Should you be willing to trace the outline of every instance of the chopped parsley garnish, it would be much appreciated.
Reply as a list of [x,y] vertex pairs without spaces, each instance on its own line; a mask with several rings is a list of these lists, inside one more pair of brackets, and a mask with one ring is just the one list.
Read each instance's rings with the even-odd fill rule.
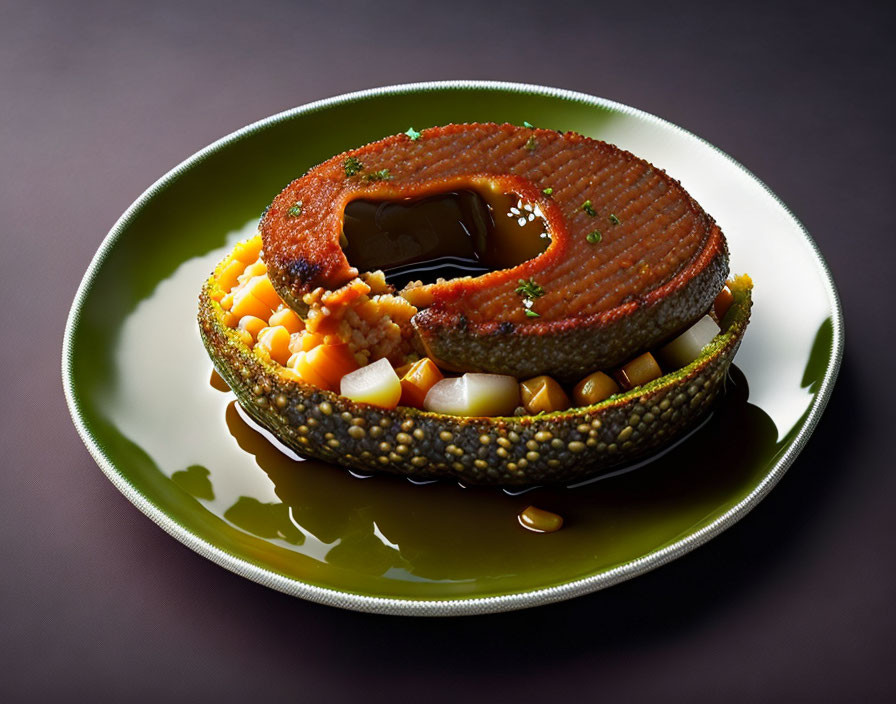
[[515,292],[530,300],[538,298],[545,294],[545,290],[532,279],[527,280],[519,279]]
[[364,168],[362,162],[354,156],[346,158],[343,165],[346,177],[350,177],[360,172]]
[[416,141],[421,137],[421,132],[417,131],[411,126],[404,134],[408,136],[411,141]]
[[542,193],[546,196],[550,197],[553,193],[553,188],[549,187],[542,189]]
[[587,234],[586,239],[589,243],[594,244],[601,242],[602,238],[602,234],[599,230],[595,230]]
[[609,218],[613,224],[617,225],[620,224],[620,220],[618,218],[615,214],[611,214],[610,213]]
[[375,181],[390,180],[392,176],[388,168],[385,168],[378,171],[366,174],[364,177],[366,181]]
[[533,152],[537,146],[537,142],[534,136],[530,136],[525,145],[525,149],[530,152]]
[[582,210],[592,217],[596,216],[596,212],[592,206],[591,200],[587,200],[581,206]]
[[527,121],[523,121],[523,125],[525,128],[534,129],[534,125],[533,125]]
[[535,318],[540,317],[540,315],[536,312],[530,309],[526,309],[525,312],[526,317]]
[[287,210],[287,215],[290,217],[298,217],[302,212],[303,202],[300,200]]

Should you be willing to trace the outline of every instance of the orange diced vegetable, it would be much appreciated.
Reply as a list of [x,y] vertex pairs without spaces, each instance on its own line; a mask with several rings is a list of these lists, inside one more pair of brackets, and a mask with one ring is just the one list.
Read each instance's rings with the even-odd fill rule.
[[289,348],[289,333],[281,326],[276,327],[267,327],[260,331],[257,336],[257,345],[266,349],[272,359],[285,366],[291,355]]
[[299,332],[304,329],[304,324],[299,315],[289,308],[284,307],[274,312],[270,317],[268,322],[270,326],[284,326],[290,334]]
[[230,311],[239,318],[247,315],[251,315],[265,320],[270,316],[271,308],[265,303],[254,296],[246,286],[236,292],[233,297],[233,303]]
[[234,248],[232,252],[232,257],[246,264],[250,264],[254,262],[258,259],[262,246],[262,240],[261,236],[256,236],[238,243]]
[[269,278],[265,275],[258,275],[246,282],[245,287],[254,296],[268,305],[271,310],[277,309],[282,301],[271,283]]
[[616,376],[618,381],[623,388],[627,390],[647,383],[662,376],[662,371],[652,354],[647,352],[635,358],[619,369]]
[[239,321],[238,327],[242,330],[249,332],[253,338],[257,338],[259,333],[268,325],[263,319],[250,315],[242,317]]
[[606,399],[615,394],[621,392],[618,385],[609,375],[599,371],[591,374],[580,381],[573,389],[573,400],[579,406],[586,406],[595,404]]
[[544,386],[546,376],[538,376],[519,383],[522,403],[525,407],[529,402]]
[[333,334],[338,331],[341,321],[336,316],[321,314],[313,317],[309,317],[305,324],[307,329],[322,336]]
[[305,359],[314,369],[317,374],[325,379],[328,385],[333,388],[337,388],[343,376],[359,368],[359,364],[346,344],[333,345],[321,344],[308,351],[305,355]]
[[542,375],[520,383],[521,398],[524,407],[531,414],[546,413],[563,410],[570,408],[570,400],[558,382],[548,375]]
[[432,386],[443,378],[443,374],[432,360],[428,358],[422,358],[412,365],[409,370],[402,375],[401,382],[402,393],[400,401],[401,405],[422,409],[424,400],[428,391]]
[[324,342],[323,336],[311,332],[306,329],[302,334],[301,341],[301,350],[306,352],[316,347]]
[[218,284],[226,293],[238,284],[238,278],[243,272],[245,268],[245,264],[238,260],[232,259],[229,263],[224,266],[217,278]]
[[734,298],[732,292],[726,286],[717,296],[714,302],[714,311],[720,323],[733,302]]
[[415,362],[408,362],[398,367],[395,367],[395,371],[399,378],[403,377],[413,366]]
[[246,266],[244,273],[240,278],[240,283],[243,283],[256,276],[266,275],[266,265],[262,260],[258,260]]
[[313,365],[308,362],[306,352],[298,352],[289,358],[290,365],[306,382],[323,389],[333,390],[325,378],[322,377],[316,370]]
[[521,400],[523,405],[529,413],[536,414],[541,412],[545,413],[562,410],[569,408],[570,402],[568,397],[558,382],[548,375],[541,375],[520,383]]

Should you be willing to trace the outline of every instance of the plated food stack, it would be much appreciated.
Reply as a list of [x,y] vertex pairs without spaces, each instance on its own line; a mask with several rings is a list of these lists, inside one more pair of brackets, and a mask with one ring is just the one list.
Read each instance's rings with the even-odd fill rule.
[[260,236],[238,245],[207,281],[200,298],[200,327],[215,365],[251,415],[297,451],[344,465],[428,477],[456,477],[468,482],[518,484],[579,479],[643,456],[682,434],[716,398],[749,318],[751,283],[743,276],[726,284],[727,252],[721,231],[680,185],[650,164],[612,146],[574,134],[507,125],[452,125],[397,135],[332,158],[288,186],[274,201],[262,219]]

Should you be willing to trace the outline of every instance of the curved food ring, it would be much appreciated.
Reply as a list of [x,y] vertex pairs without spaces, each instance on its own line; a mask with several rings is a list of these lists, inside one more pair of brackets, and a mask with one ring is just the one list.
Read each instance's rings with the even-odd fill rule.
[[691,365],[595,405],[542,415],[515,417],[464,417],[438,414],[401,406],[391,410],[357,402],[297,380],[258,348],[248,348],[236,331],[225,323],[226,312],[219,302],[225,293],[212,275],[200,293],[199,319],[201,335],[217,369],[249,414],[291,448],[304,455],[368,471],[384,471],[419,478],[455,478],[470,484],[516,485],[573,481],[596,475],[650,454],[683,434],[706,411],[723,388],[727,370],[739,346],[750,316],[752,284],[747,276],[739,277],[729,284],[734,299],[722,322],[722,331]]
[[[293,182],[277,196],[261,221],[265,260],[272,283],[284,300],[300,313],[305,312],[304,296],[316,290],[332,291],[354,280],[359,273],[348,261],[340,245],[345,207],[353,199],[395,199],[416,198],[461,188],[490,188],[517,194],[542,210],[552,242],[545,252],[510,269],[428,285],[408,296],[420,310],[412,319],[418,350],[450,369],[511,374],[519,378],[545,373],[569,381],[595,370],[609,368],[657,344],[699,318],[710,306],[727,277],[727,249],[721,230],[677,182],[656,167],[612,145],[575,134],[510,125],[470,124],[425,129],[416,140],[402,133],[335,156]],[[539,317],[528,317],[517,289],[519,280],[533,280],[545,290],[532,307]]]

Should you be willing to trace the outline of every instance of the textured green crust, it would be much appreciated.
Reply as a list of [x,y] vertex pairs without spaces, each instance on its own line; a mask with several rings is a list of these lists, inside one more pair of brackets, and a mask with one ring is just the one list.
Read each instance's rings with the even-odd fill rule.
[[211,294],[221,294],[212,276],[201,290],[199,309],[201,337],[216,367],[250,416],[300,454],[356,469],[404,474],[418,479],[453,478],[468,484],[522,485],[567,482],[589,478],[652,453],[685,433],[709,408],[724,386],[724,380],[750,318],[751,283],[748,277],[739,277],[731,287],[735,298],[722,323],[722,331],[698,358],[685,368],[596,405],[536,416],[477,418],[442,415],[404,407],[389,410],[354,402],[337,394],[286,378],[266,355],[247,347],[223,321],[224,311]]

